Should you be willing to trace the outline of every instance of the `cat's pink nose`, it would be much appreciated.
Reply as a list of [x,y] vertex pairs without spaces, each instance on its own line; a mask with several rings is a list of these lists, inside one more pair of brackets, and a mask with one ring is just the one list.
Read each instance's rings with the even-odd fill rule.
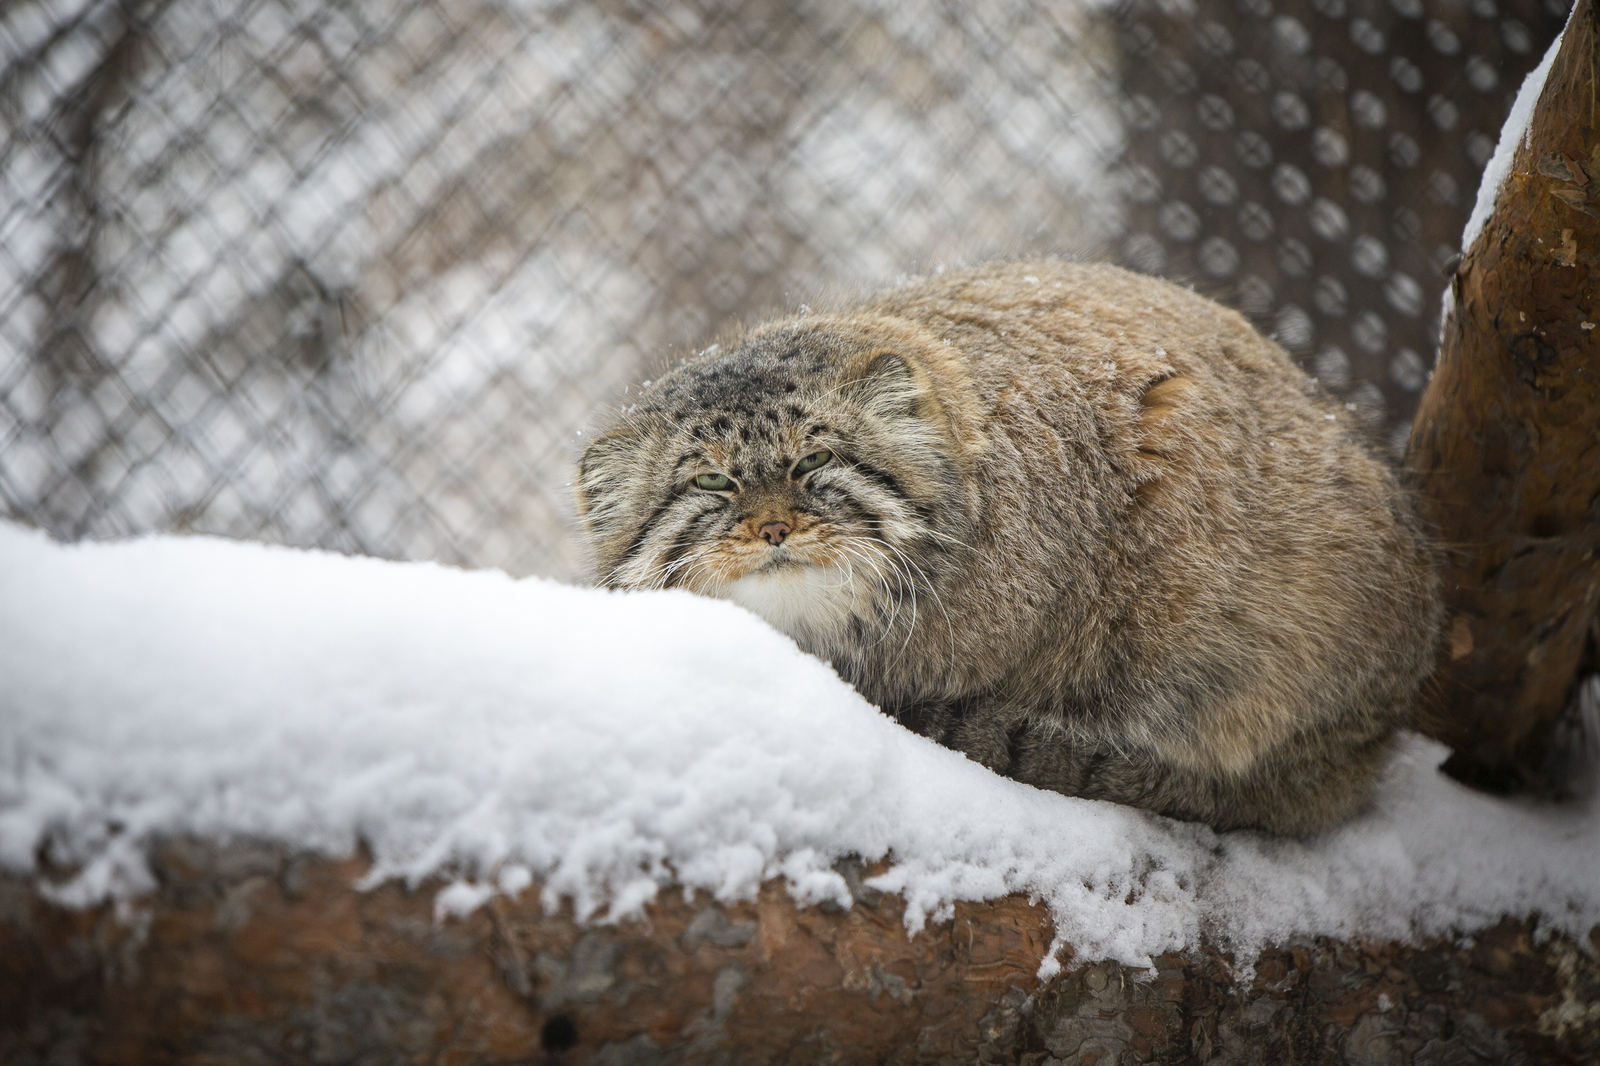
[[775,546],[781,544],[791,531],[791,527],[786,522],[771,522],[760,527],[758,535],[770,544]]

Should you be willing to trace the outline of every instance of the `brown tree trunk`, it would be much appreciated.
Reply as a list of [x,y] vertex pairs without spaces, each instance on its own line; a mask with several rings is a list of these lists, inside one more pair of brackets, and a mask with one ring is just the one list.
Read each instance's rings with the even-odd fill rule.
[[1491,217],[1455,272],[1439,361],[1414,422],[1406,462],[1417,477],[1424,508],[1441,540],[1444,593],[1449,613],[1435,680],[1426,699],[1424,729],[1457,750],[1447,769],[1479,787],[1559,794],[1563,788],[1550,728],[1571,700],[1600,598],[1600,233],[1600,103],[1597,98],[1600,51],[1595,0],[1580,0],[1534,112],[1530,132],[1519,144]]
[[393,882],[364,893],[353,888],[365,864],[320,860],[270,847],[169,840],[151,856],[161,888],[131,907],[68,911],[43,901],[28,881],[0,876],[0,1061],[10,1066],[68,1062],[111,1064],[409,1063],[598,1064],[609,1066],[931,1063],[1111,1066],[1130,1063],[1525,1064],[1593,1063],[1600,1054],[1600,962],[1581,946],[1510,919],[1468,941],[1421,945],[1306,941],[1270,948],[1245,975],[1212,947],[1161,956],[1149,971],[1094,961],[1041,986],[1035,974],[1052,938],[1047,914],[1020,896],[956,907],[954,918],[907,937],[901,900],[862,888],[855,869],[853,909],[796,908],[779,881],[765,885],[756,901],[723,905],[668,889],[649,907],[645,922],[580,926],[565,913],[547,914],[533,888],[517,900],[495,899],[465,918],[435,919],[436,882],[409,892]]

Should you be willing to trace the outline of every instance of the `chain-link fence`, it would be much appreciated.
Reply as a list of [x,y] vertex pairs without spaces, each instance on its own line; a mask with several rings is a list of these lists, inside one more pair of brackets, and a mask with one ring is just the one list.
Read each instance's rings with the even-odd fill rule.
[[0,496],[5,514],[69,538],[179,529],[570,577],[579,563],[566,516],[575,432],[629,383],[708,339],[720,323],[884,282],[903,272],[994,255],[1054,251],[1098,254],[1185,280],[1249,312],[1376,425],[1401,433],[1433,358],[1441,278],[1510,98],[1566,16],[1563,0],[1146,0],[1115,9],[1043,0],[925,3],[870,0],[556,3],[526,0],[11,0],[0,24]]

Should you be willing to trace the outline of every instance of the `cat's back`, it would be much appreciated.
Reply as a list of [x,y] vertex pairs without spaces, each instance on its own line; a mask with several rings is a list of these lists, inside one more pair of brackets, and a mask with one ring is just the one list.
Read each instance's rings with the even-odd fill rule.
[[[1428,550],[1408,497],[1351,413],[1329,400],[1280,347],[1256,332],[1241,315],[1179,286],[1103,265],[1025,260],[923,279],[885,295],[872,311],[918,322],[964,361],[980,404],[986,460],[980,465],[992,557],[1068,588],[1040,617],[1074,635],[1071,641],[1039,639],[1021,684],[1040,692],[1150,693],[1150,679],[1204,679],[1225,697],[1210,701],[1210,718],[1168,751],[1219,768],[1256,760],[1294,722],[1289,707],[1327,726],[1352,713],[1403,721],[1410,694],[1430,664],[1438,611]],[[973,593],[998,605],[1018,576],[1000,571],[974,579]]]
[[[1040,260],[992,264],[920,280],[884,295],[868,312],[904,318],[935,334],[963,363],[990,434],[1013,440],[1029,478],[1061,466],[1061,457],[1037,454],[1053,435],[1077,445],[1068,463],[1091,476],[1072,491],[1134,493],[1137,506],[1128,512],[1137,524],[1148,525],[1197,509],[1227,521],[1240,520],[1233,496],[1254,486],[1290,489],[1281,479],[1309,479],[1313,491],[1324,479],[1318,468],[1338,467],[1387,481],[1382,464],[1373,459],[1353,418],[1330,403],[1279,346],[1258,334],[1240,314],[1178,285],[1102,264]],[[1125,500],[1106,504],[1123,511]]]
[[1112,266],[1056,260],[998,262],[919,279],[882,295],[862,310],[906,319],[928,328],[961,353],[980,388],[995,397],[1008,390],[1050,390],[1102,409],[1109,430],[1139,434],[1149,388],[1182,375],[1206,394],[1185,405],[1174,388],[1158,394],[1154,403],[1181,406],[1194,414],[1233,415],[1241,405],[1267,406],[1281,415],[1294,411],[1311,384],[1282,349],[1259,335],[1240,314],[1183,287]]
[[[1332,514],[1369,510],[1374,502],[1395,522],[1408,525],[1409,510],[1391,468],[1373,453],[1368,432],[1352,413],[1331,401],[1279,346],[1256,332],[1242,315],[1180,286],[1102,264],[1038,260],[1000,263],[919,280],[882,296],[866,312],[908,319],[932,334],[968,374],[988,443],[1011,442],[987,476],[1003,478],[1009,465],[1025,480],[1050,472],[1080,474],[1083,481],[1053,481],[1062,493],[1111,496],[1105,506],[1126,519],[1126,528],[1166,538],[1173,524],[1208,526],[1219,534],[1241,526],[1259,535],[1279,522],[1285,526],[1262,545],[1274,549],[1296,525],[1309,533],[1325,531]],[[1070,457],[1050,445],[1070,442]]]

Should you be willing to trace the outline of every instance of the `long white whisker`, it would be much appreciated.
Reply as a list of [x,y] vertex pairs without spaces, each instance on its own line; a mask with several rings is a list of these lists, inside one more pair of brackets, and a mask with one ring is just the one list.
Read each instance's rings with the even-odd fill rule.
[[[893,557],[885,555],[885,560],[895,569],[903,595],[909,595],[911,610],[911,619],[900,650],[903,653],[915,631],[918,616],[917,597],[917,584],[912,577],[909,566],[904,565]],[[885,541],[880,543],[880,549],[887,548],[897,556],[903,555],[892,545]],[[909,559],[903,561],[909,564]]]
[[945,620],[949,639],[950,660],[949,668],[953,676],[956,665],[956,644],[953,623],[938,591],[937,587],[924,570],[897,547],[885,541],[884,545],[902,556],[908,564],[915,567]]
[[883,550],[892,546],[883,541],[875,539],[867,542],[875,554],[876,562],[888,567],[896,575],[891,590],[894,595],[894,608],[878,644],[891,633],[899,616],[901,607],[910,595],[911,618],[901,650],[903,651],[915,631],[917,616],[917,589],[908,569],[899,564],[895,559]]
[[924,527],[919,534],[931,537],[948,543],[954,546],[962,548],[967,548],[968,546],[966,542],[956,537],[938,530],[927,527]]
[[880,554],[876,557],[864,550],[868,546],[876,548],[876,544],[869,541],[864,544],[858,541],[853,545],[841,547],[856,558],[860,559],[865,567],[873,574],[879,586],[892,597],[889,621],[884,624],[882,634],[870,646],[875,647],[888,637],[898,616],[900,604],[903,599],[903,592],[898,581],[893,582],[889,581],[883,571],[883,564],[889,561]]
[[877,562],[857,545],[846,544],[840,546],[842,551],[861,561],[865,568],[873,575],[880,587],[891,594],[895,591],[886,580]]
[[915,629],[917,618],[917,601],[918,585],[909,572],[914,568],[926,583],[926,576],[917,565],[895,546],[887,541],[879,541],[880,549],[889,549],[900,561],[890,560],[902,577],[905,586],[909,591],[912,610],[912,619],[900,651],[904,652]]

